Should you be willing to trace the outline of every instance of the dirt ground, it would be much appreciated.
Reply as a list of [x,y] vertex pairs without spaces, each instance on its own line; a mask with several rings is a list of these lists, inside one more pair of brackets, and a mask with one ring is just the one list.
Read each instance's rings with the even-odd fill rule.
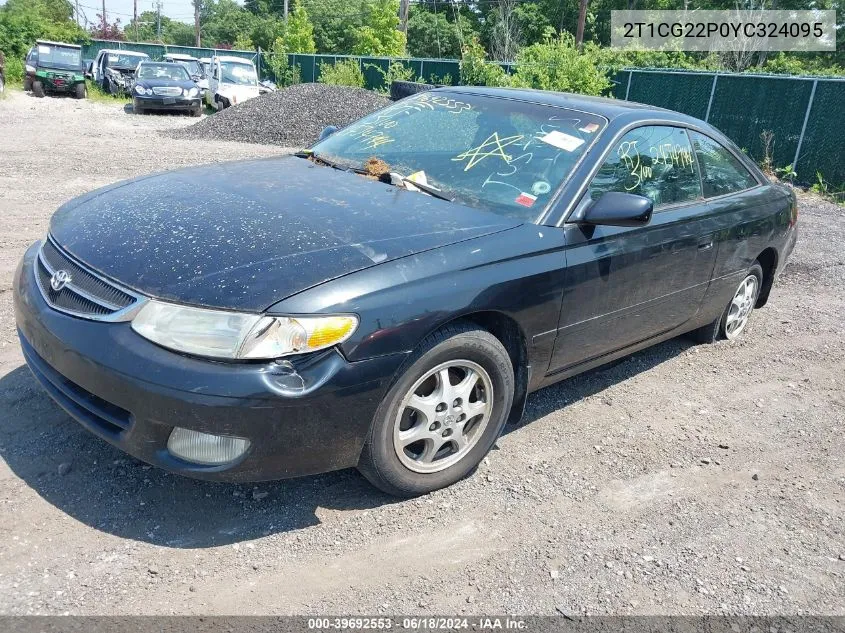
[[45,234],[48,219],[58,205],[86,191],[127,177],[192,164],[279,153],[279,148],[179,141],[162,137],[156,130],[191,124],[187,117],[129,115],[120,106],[33,97],[12,91],[0,103],[0,614],[394,614],[398,613],[633,614],[845,614],[845,471],[843,437],[845,430],[845,209],[809,196],[801,196],[800,239],[790,265],[740,341],[701,347],[679,338],[606,368],[533,394],[523,423],[508,430],[474,476],[450,488],[413,501],[397,501],[376,492],[354,470],[257,486],[204,483],[170,475],[131,459],[85,431],[46,396],[24,365],[15,332],[10,286],[14,267],[28,245]]

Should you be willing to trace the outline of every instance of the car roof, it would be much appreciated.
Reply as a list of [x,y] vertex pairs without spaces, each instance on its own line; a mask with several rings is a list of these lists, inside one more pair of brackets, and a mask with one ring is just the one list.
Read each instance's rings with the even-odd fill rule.
[[610,120],[626,115],[644,119],[655,119],[685,123],[693,122],[700,124],[699,120],[674,111],[650,105],[604,97],[530,89],[461,86],[439,88],[434,90],[512,99],[532,103],[572,109],[599,115]]
[[100,54],[104,53],[111,54],[123,54],[128,55],[141,56],[149,58],[148,54],[141,52],[124,49],[102,49],[97,53]]
[[151,59],[143,61],[139,65],[139,67],[142,66],[154,65],[159,66],[185,68],[177,62],[157,61]]
[[81,45],[72,44],[61,42],[45,40],[36,40],[36,45],[47,45],[60,46],[70,48],[81,49]]
[[217,60],[223,61],[240,62],[246,64],[253,64],[252,60],[246,58],[235,56],[216,56]]
[[198,61],[198,58],[185,54],[171,53],[165,54],[165,58],[170,58],[175,60],[186,61]]

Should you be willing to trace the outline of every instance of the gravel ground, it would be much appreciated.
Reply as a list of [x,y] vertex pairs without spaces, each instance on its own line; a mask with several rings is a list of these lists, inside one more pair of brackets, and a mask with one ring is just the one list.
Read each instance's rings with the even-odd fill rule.
[[14,332],[10,286],[13,268],[28,244],[42,236],[53,209],[73,196],[124,177],[181,165],[277,153],[279,148],[163,139],[153,131],[190,124],[185,117],[132,117],[111,106],[14,94],[0,102],[0,566],[0,614],[248,614],[459,613],[578,614],[845,614],[845,572],[843,431],[845,427],[845,278],[845,209],[802,195],[799,245],[767,308],[756,313],[743,340],[702,347],[675,339],[617,364],[536,393],[529,400],[525,421],[508,430],[474,476],[447,489],[412,501],[396,501],[376,492],[354,471],[253,486],[204,483],[172,476],[135,461],[88,434],[48,399],[25,368]]
[[318,140],[320,132],[327,126],[343,127],[356,120],[391,103],[388,98],[374,92],[358,88],[311,83],[306,83],[284,88],[274,93],[266,94],[227,109],[215,116],[209,117],[188,127],[179,128],[170,132],[173,137],[189,139],[213,139],[278,145],[301,148],[309,146]]

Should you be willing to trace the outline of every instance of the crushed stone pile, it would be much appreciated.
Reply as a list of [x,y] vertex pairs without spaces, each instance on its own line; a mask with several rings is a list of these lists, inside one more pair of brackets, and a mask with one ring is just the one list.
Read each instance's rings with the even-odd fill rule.
[[260,96],[207,117],[195,124],[168,132],[174,138],[207,140],[212,139],[276,145],[297,148],[307,147],[315,142],[323,128],[329,125],[342,127],[366,115],[391,103],[388,98],[377,93],[359,88],[310,83],[291,86]]

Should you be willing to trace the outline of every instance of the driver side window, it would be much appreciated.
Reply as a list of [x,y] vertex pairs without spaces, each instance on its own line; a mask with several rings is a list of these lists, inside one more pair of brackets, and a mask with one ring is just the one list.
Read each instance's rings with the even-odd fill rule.
[[666,126],[645,126],[629,131],[611,151],[608,157],[595,176],[589,187],[590,198],[596,200],[609,191],[637,194],[651,199],[656,208],[700,199],[702,195],[697,164],[685,129]]

